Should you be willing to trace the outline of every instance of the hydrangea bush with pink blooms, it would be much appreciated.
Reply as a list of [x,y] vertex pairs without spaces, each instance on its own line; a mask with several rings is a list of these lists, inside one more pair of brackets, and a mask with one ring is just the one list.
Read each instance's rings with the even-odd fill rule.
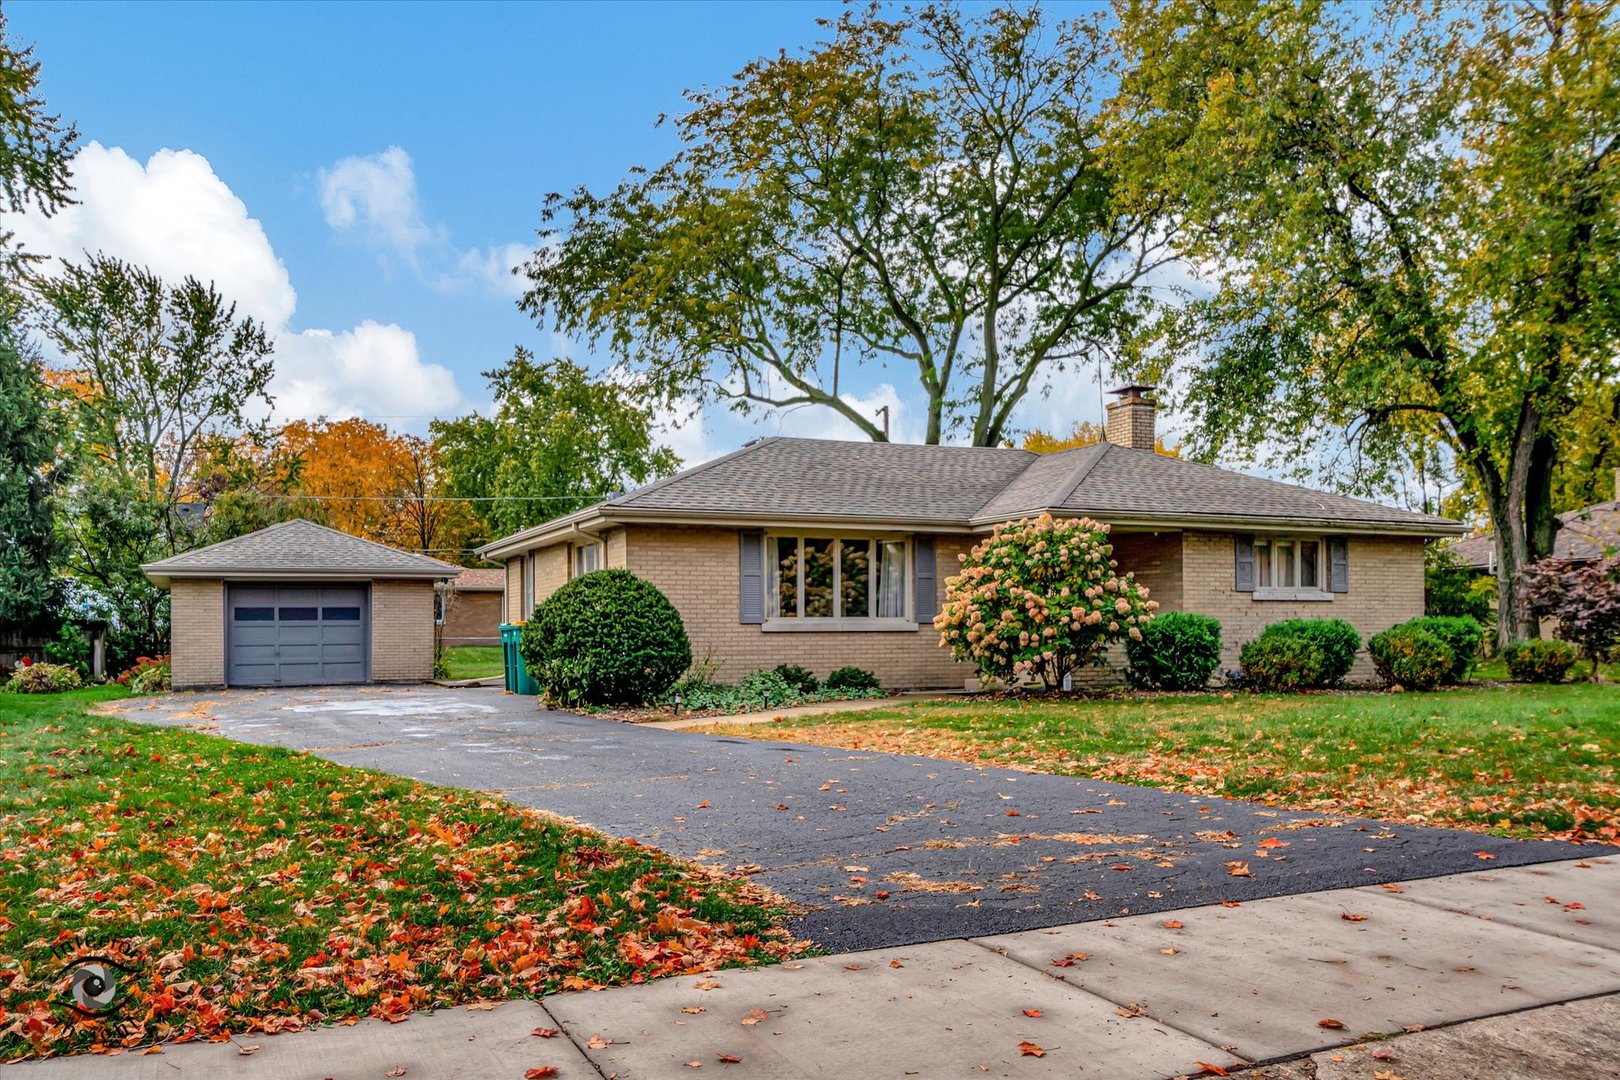
[[947,601],[933,623],[955,658],[975,663],[983,674],[1011,682],[1038,677],[1047,689],[1057,688],[1072,670],[1097,661],[1107,645],[1139,636],[1157,606],[1130,573],[1118,574],[1108,539],[1109,526],[1086,518],[1058,520],[1046,515],[997,526],[991,536],[962,557],[962,572],[947,580]]

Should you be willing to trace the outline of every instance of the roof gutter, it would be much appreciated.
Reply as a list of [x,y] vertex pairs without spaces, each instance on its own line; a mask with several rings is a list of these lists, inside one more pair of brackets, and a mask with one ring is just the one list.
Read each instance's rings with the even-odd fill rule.
[[211,580],[292,582],[319,581],[325,583],[356,583],[380,580],[413,580],[432,581],[451,580],[460,574],[460,569],[452,572],[392,569],[360,569],[322,570],[291,568],[272,570],[222,567],[204,568],[160,568],[160,564],[148,564],[141,567],[147,578],[160,587],[168,588],[173,580]]

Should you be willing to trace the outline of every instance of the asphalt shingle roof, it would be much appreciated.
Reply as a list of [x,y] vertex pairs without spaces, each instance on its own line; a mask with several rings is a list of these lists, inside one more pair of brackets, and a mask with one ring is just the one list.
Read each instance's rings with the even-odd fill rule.
[[301,575],[352,575],[356,577],[455,577],[463,568],[435,559],[393,548],[301,519],[276,524],[261,530],[143,566],[144,571],[155,577],[277,573],[296,578]]
[[955,525],[980,525],[1041,512],[1174,520],[1236,519],[1451,531],[1456,524],[1445,519],[1107,443],[1046,455],[1015,449],[879,443],[777,437],[765,439],[724,457],[607,501],[601,510],[649,510],[709,514],[938,522]]
[[605,508],[770,515],[965,522],[1017,478],[1038,455],[1021,450],[788,438],[763,439],[734,453],[608,501]]
[[[1610,552],[1620,550],[1620,500],[1596,504],[1558,515],[1561,526],[1554,539],[1552,557],[1580,562],[1605,558]],[[1495,543],[1493,535],[1485,534],[1458,540],[1451,545],[1451,549],[1463,564],[1482,569],[1492,569],[1496,561]]]

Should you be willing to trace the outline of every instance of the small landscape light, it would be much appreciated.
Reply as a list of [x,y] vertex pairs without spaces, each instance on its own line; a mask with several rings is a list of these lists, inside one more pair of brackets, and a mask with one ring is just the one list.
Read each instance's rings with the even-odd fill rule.
[[679,714],[682,704],[682,697],[678,691],[673,698],[673,706],[675,714]]

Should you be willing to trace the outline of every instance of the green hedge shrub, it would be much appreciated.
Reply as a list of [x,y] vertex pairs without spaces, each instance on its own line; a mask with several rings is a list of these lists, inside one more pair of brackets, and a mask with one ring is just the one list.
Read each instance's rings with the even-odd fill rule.
[[822,685],[826,691],[874,693],[881,691],[881,684],[874,673],[856,666],[851,665],[838,668],[831,672]]
[[1414,625],[1424,620],[1413,620],[1413,623],[1393,627],[1374,636],[1366,643],[1374,665],[1386,687],[1397,685],[1410,690],[1431,690],[1450,680],[1455,667],[1455,654],[1450,644],[1438,634]]
[[1480,622],[1470,616],[1425,616],[1409,620],[1395,628],[1423,631],[1434,635],[1444,641],[1453,654],[1453,663],[1443,682],[1460,683],[1467,679],[1477,661],[1484,631]]
[[1141,638],[1128,640],[1126,646],[1128,662],[1127,679],[1133,686],[1146,689],[1195,690],[1204,687],[1219,665],[1221,650],[1221,624],[1216,618],[1185,612],[1170,612],[1156,616],[1141,627]]
[[34,663],[16,668],[7,682],[0,688],[0,692],[23,694],[54,693],[81,688],[84,684],[78,670],[71,666],[47,663]]
[[802,666],[784,663],[773,669],[784,681],[801,694],[814,694],[820,687],[820,683],[813,673]]
[[1244,688],[1262,692],[1291,692],[1316,687],[1326,664],[1324,652],[1317,643],[1305,637],[1279,636],[1267,637],[1263,636],[1245,644],[1240,651],[1240,663]]
[[1533,639],[1508,645],[1502,653],[1511,678],[1516,681],[1538,683],[1559,683],[1565,679],[1577,658],[1576,648],[1563,640]]
[[1332,688],[1341,684],[1350,671],[1361,643],[1359,635],[1349,623],[1339,619],[1300,618],[1280,621],[1267,626],[1257,639],[1246,644],[1241,651],[1240,660],[1245,685],[1252,689],[1283,691]]
[[530,673],[552,699],[569,704],[640,704],[665,693],[691,664],[691,649],[680,615],[657,587],[625,570],[598,570],[568,581],[538,606],[523,630],[520,650]]

